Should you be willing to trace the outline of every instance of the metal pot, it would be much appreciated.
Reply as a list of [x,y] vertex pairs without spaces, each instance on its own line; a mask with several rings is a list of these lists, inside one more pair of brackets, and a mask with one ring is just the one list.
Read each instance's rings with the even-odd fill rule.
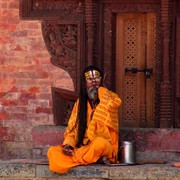
[[134,142],[124,141],[122,142],[121,151],[121,163],[128,164],[136,164],[136,154],[135,149]]

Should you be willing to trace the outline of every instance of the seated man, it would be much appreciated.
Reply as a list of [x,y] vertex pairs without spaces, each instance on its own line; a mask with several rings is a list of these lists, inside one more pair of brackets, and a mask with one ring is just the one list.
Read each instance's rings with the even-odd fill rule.
[[118,95],[110,91],[102,86],[103,74],[101,70],[94,66],[88,66],[84,71],[82,75],[80,93],[79,97],[74,106],[68,124],[68,126],[64,134],[64,140],[62,145],[50,147],[48,151],[49,166],[51,171],[63,174],[67,172],[71,168],[75,166],[81,165],[85,165],[99,162],[108,163],[114,163],[117,161],[118,145],[118,108],[121,104],[121,100]]

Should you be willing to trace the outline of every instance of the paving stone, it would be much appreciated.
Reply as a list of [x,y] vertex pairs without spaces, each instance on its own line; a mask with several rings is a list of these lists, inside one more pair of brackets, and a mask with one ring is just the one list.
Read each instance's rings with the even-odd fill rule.
[[126,166],[119,168],[118,167],[114,168],[113,167],[110,171],[109,177],[110,175],[110,179],[116,180],[125,179],[164,179],[162,180],[166,179],[170,180],[171,179],[180,179],[180,169],[166,165],[162,165],[158,164],[159,165],[151,164],[147,164],[143,165],[127,166]]
[[37,177],[51,177],[72,178],[108,178],[108,169],[105,169],[104,166],[80,166],[73,168],[67,173],[62,175],[55,173],[53,173],[49,171],[49,167],[46,165],[37,165],[37,172],[36,170]]
[[88,179],[89,180],[107,180],[138,179],[155,179],[160,180],[158,179],[169,180],[180,180],[180,168],[173,167],[172,164],[148,164],[136,165],[114,166],[96,165],[80,166],[73,168],[67,173],[62,175],[55,173],[50,172],[48,164],[46,159],[42,159],[36,160],[29,159],[29,160],[22,159],[20,160],[5,160],[7,161],[0,160],[0,180],[57,180],[61,179],[68,180],[77,180],[79,179],[84,180]]
[[0,163],[0,177],[35,177],[35,165],[30,164],[24,165],[26,164],[10,164],[6,163],[4,164]]
[[[49,180],[46,178],[34,178],[20,177],[12,177],[14,178],[10,177],[12,178],[6,177],[2,177],[4,178],[0,177],[0,180]],[[51,178],[51,180],[52,180],[52,179]],[[57,179],[56,178],[56,180],[57,180]],[[68,178],[68,180],[69,180],[69,179]]]

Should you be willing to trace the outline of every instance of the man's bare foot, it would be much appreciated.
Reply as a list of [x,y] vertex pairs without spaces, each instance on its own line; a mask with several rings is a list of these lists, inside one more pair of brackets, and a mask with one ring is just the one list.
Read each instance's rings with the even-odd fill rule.
[[102,164],[106,164],[109,165],[110,163],[109,159],[105,156],[101,157],[96,163]]

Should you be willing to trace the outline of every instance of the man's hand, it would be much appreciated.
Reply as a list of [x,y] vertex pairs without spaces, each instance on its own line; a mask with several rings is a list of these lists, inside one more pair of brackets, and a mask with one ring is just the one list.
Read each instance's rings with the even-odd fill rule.
[[72,153],[74,148],[71,146],[67,144],[63,146],[62,150],[65,155],[72,156]]

